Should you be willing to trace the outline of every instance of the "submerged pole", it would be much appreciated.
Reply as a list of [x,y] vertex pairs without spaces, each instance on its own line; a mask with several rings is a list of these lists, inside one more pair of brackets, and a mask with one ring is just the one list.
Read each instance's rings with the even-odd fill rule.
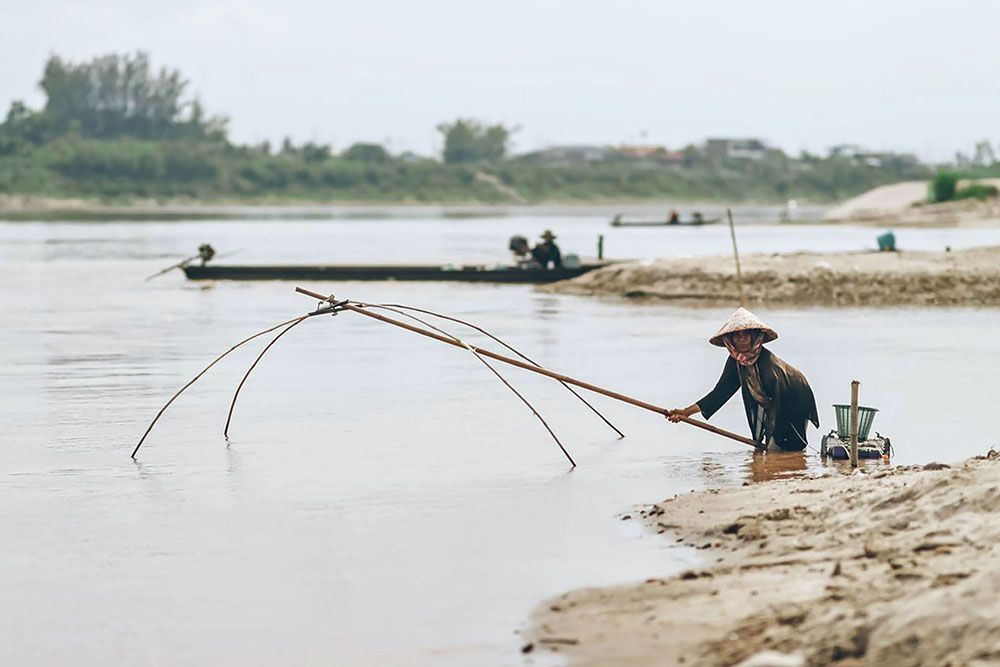
[[[365,309],[347,302],[337,302],[339,307],[413,332],[468,351],[472,351],[483,356],[570,384],[665,416],[670,415],[670,410],[635,398],[534,365],[453,339]],[[758,444],[753,440],[686,416],[682,416],[681,421],[750,446],[757,448]],[[294,291],[324,302],[333,302],[333,297],[308,290],[297,286]]]
[[604,254],[604,235],[602,234],[598,236],[597,253],[597,260],[603,260]]
[[859,381],[853,380],[851,384],[851,399],[850,422],[850,462],[852,467],[858,468],[858,419]]

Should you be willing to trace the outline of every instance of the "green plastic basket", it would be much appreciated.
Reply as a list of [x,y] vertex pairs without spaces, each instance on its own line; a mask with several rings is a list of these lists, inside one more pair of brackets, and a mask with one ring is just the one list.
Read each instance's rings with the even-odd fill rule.
[[[875,415],[879,411],[875,408],[862,406],[858,406],[858,437],[859,441],[867,440]],[[838,437],[845,439],[850,438],[850,417],[851,405],[834,404],[836,415]]]

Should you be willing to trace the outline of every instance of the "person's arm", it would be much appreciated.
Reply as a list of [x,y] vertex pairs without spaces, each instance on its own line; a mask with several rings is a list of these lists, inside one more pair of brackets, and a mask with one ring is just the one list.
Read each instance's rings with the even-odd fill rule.
[[735,359],[729,357],[726,362],[722,374],[715,387],[704,397],[692,405],[685,408],[670,411],[666,416],[672,422],[680,422],[680,415],[688,417],[698,412],[702,414],[704,418],[708,419],[732,397],[740,387],[739,373]]
[[558,247],[554,243],[551,248],[551,252],[550,257],[553,263],[553,267],[557,269],[562,267],[561,253]]

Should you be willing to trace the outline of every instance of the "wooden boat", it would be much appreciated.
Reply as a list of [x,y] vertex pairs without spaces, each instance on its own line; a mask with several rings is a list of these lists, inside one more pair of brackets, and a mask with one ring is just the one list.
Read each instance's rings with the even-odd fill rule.
[[670,227],[693,226],[698,226],[721,223],[721,218],[682,220],[684,221],[670,222],[665,220],[635,221],[627,221],[614,218],[610,224],[614,227]]
[[556,269],[524,268],[513,266],[505,266],[470,264],[458,265],[199,265],[192,264],[182,267],[189,280],[284,280],[351,281],[419,281],[530,284],[549,283],[576,277],[609,264],[609,262],[594,262]]

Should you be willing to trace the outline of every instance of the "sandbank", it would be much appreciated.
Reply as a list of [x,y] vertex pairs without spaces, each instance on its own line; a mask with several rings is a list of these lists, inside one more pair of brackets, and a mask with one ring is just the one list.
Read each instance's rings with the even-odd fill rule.
[[[766,254],[747,255],[741,259],[743,280],[749,304],[791,306],[1000,306],[1000,246],[956,251],[861,252]],[[732,255],[620,263],[588,273],[578,278],[547,286],[541,289],[558,293],[614,296],[663,300],[683,305],[730,305],[739,299],[736,272]]]
[[[887,227],[968,227],[997,226],[1000,222],[1000,201],[996,198],[984,201],[969,199],[931,204],[927,204],[929,181],[909,181],[879,187],[847,200],[827,210],[823,217],[823,222],[840,222]],[[1000,187],[1000,179],[977,179],[977,183]],[[963,181],[958,185],[966,185],[968,181]]]
[[938,464],[890,468],[877,464],[864,474],[847,474],[848,469],[813,478],[789,479],[685,495],[630,511],[620,519],[642,521],[666,539],[683,541],[704,550],[704,565],[675,576],[615,587],[578,590],[544,602],[536,609],[523,651],[566,654],[571,665],[879,665],[985,665],[1000,662],[1000,517],[995,510],[1000,499],[1000,452],[991,453],[953,466]]

